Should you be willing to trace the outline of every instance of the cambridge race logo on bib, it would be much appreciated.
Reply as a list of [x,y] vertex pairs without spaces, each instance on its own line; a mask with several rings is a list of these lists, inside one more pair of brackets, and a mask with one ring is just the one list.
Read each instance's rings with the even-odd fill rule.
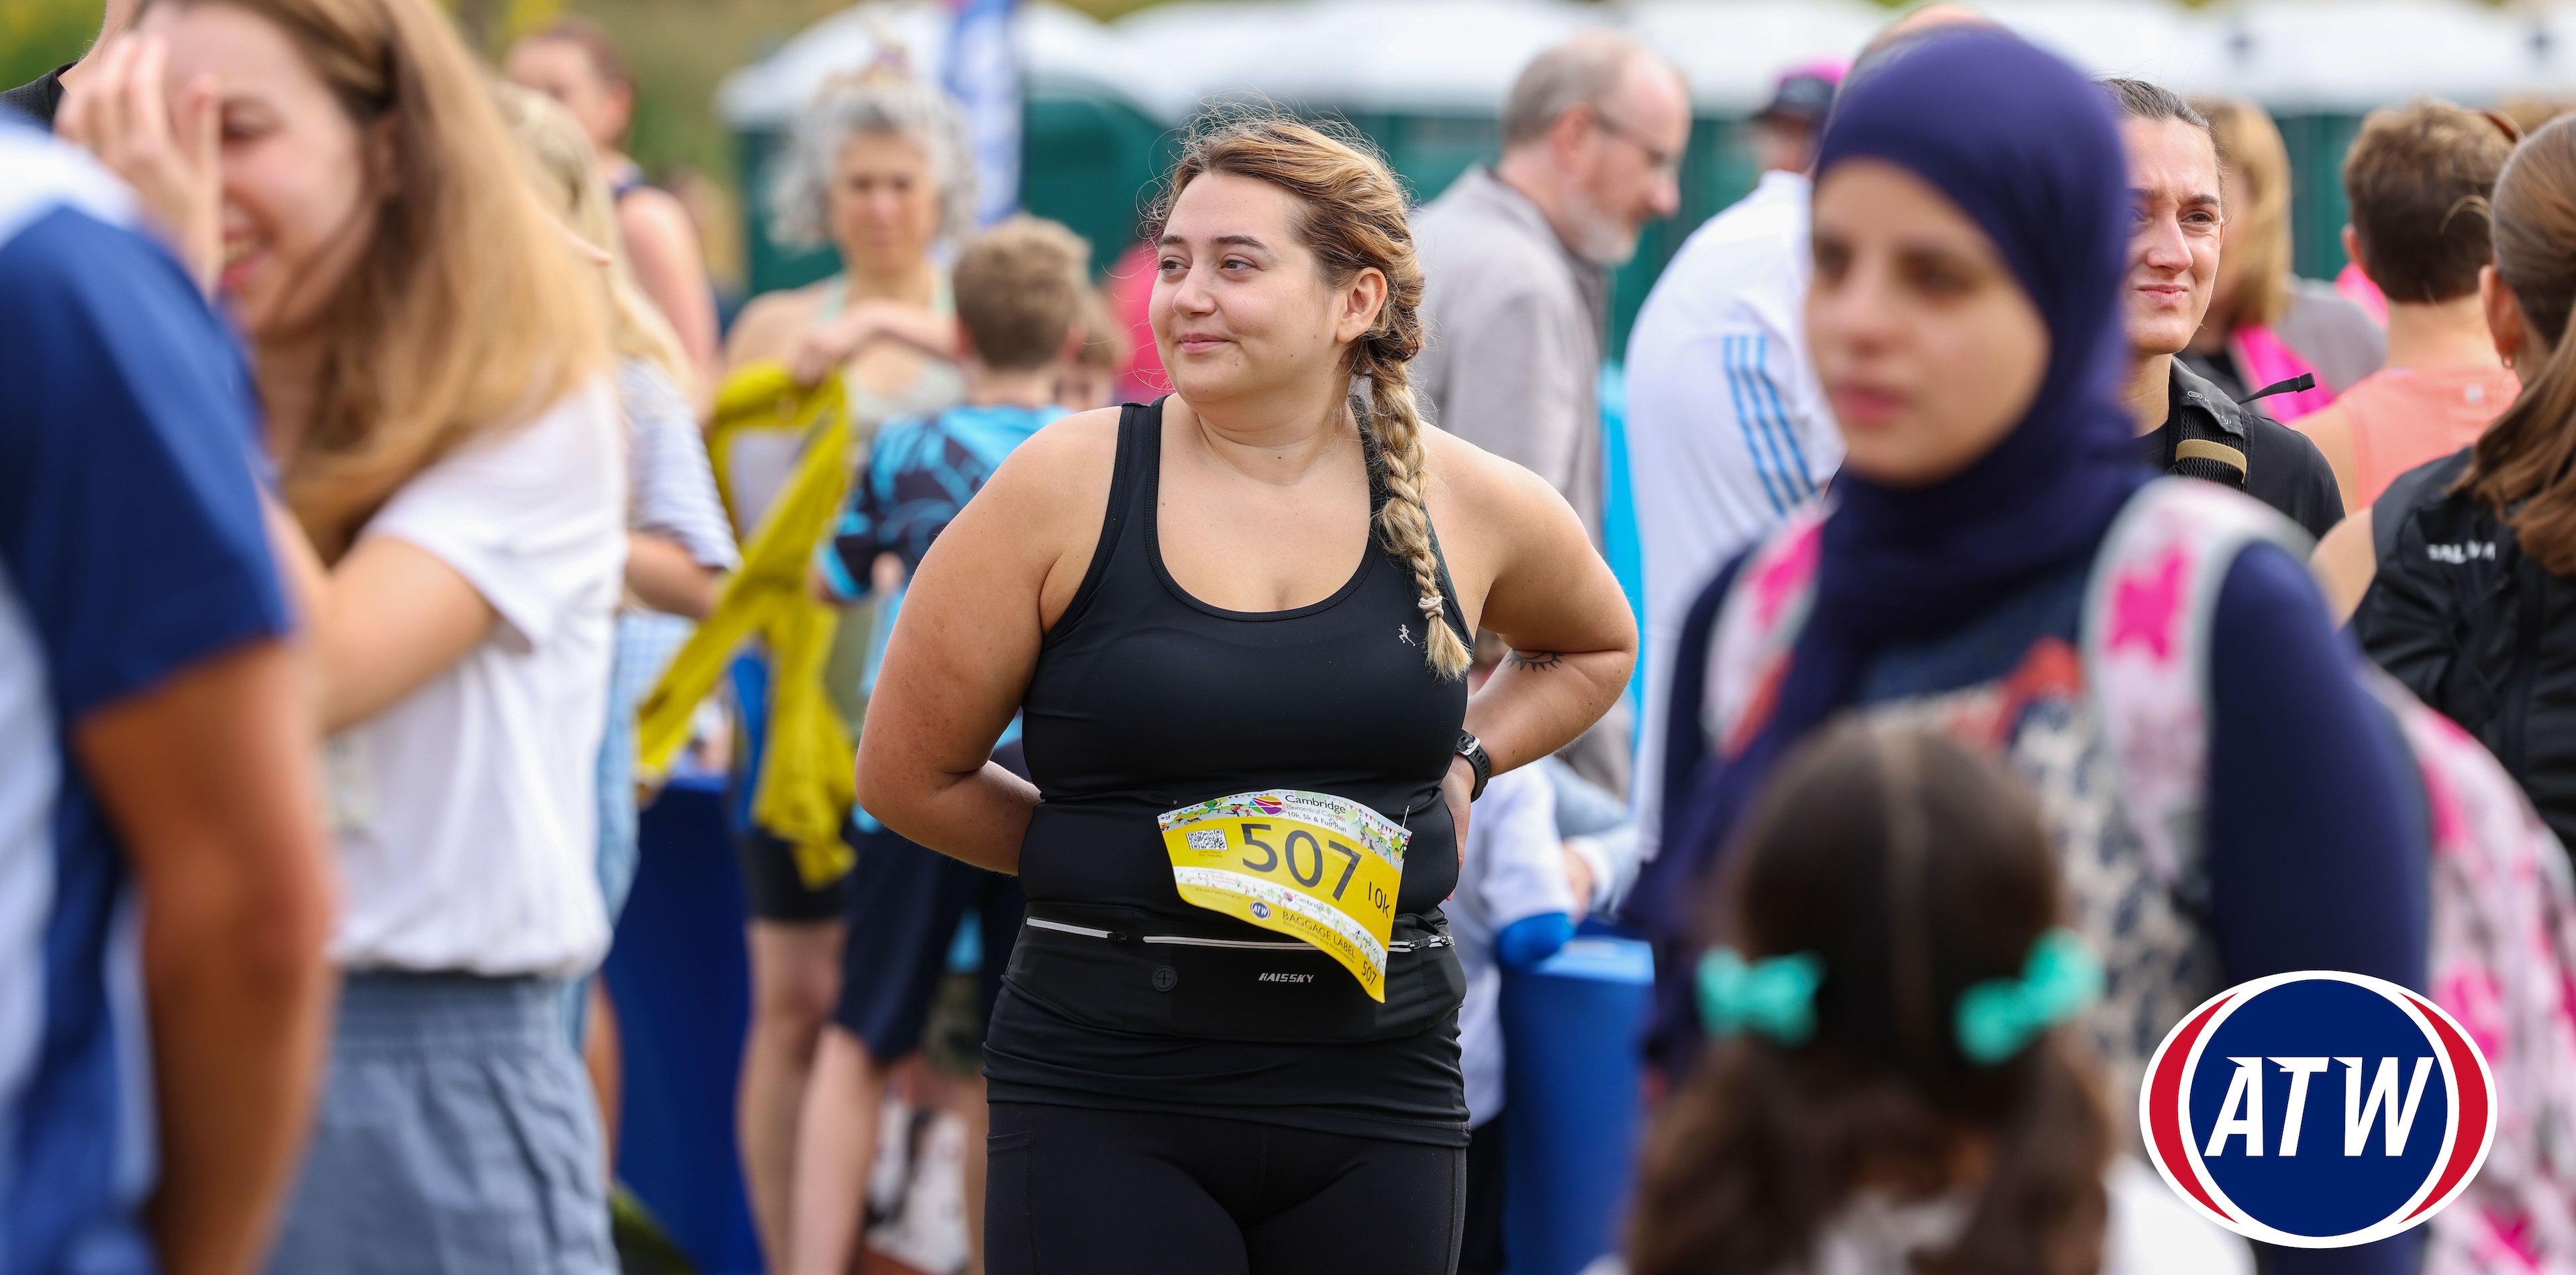
[[2346,973],[2314,971],[2276,975],[2243,984],[2203,1003],[2173,1028],[2151,1060],[2139,1099],[2141,1130],[2151,1161],[2175,1192],[2204,1215],[2244,1237],[2294,1248],[2340,1248],[2388,1237],[2428,1220],[2466,1188],[2485,1159],[2495,1133],[2495,1085],[2485,1060],[2460,1026],[2429,1000],[2384,980]]

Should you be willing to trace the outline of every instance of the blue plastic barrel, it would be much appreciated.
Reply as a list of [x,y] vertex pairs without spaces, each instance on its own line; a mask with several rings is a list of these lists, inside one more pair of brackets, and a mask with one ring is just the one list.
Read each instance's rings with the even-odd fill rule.
[[1504,970],[1500,1009],[1506,1044],[1507,1263],[1510,1275],[1574,1275],[1615,1247],[1630,1197],[1642,1115],[1640,1040],[1648,1019],[1654,974],[1648,944],[1624,938],[1584,936],[1569,942],[1557,955],[1527,971]]
[[617,1173],[703,1275],[747,1275],[764,1268],[736,1154],[734,1097],[750,1006],[743,891],[727,825],[721,779],[677,778],[639,818],[640,868],[605,969],[621,1032],[625,1084]]

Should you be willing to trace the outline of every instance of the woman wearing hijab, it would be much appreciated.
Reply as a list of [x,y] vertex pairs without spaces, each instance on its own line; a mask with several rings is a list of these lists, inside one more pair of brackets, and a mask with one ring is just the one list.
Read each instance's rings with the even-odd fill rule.
[[[2109,995],[2085,1020],[2114,1078],[2115,1109],[2130,1099],[2147,1056],[2181,1013],[2227,985],[2275,972],[2328,967],[2421,986],[2426,952],[2426,888],[2416,788],[2394,727],[2352,679],[2353,650],[2335,634],[2299,561],[2265,542],[2242,549],[2219,586],[2209,636],[2207,773],[2202,844],[2171,863],[2148,854],[2122,803],[2076,650],[2095,555],[2122,509],[2147,484],[2115,392],[2122,344],[2118,297],[2130,210],[2119,134],[2101,90],[2055,58],[2000,32],[1939,32],[1895,49],[1848,88],[1821,141],[1813,205],[1815,272],[1805,314],[1813,359],[1850,449],[1826,508],[1729,565],[1690,611],[1679,646],[1665,780],[1667,847],[1633,893],[1641,923],[1670,940],[1657,1043],[1669,1063],[1698,1035],[1686,994],[1693,904],[1768,772],[1801,740],[1844,711],[1938,726],[2003,758],[2032,783],[2058,852],[2071,922],[2110,968]],[[1807,612],[1756,685],[1709,677],[1711,633],[1746,561],[1749,604],[1781,613],[1775,545],[1811,550]],[[2279,1255],[2285,1270],[2397,1270],[2413,1249],[2412,1245]]]

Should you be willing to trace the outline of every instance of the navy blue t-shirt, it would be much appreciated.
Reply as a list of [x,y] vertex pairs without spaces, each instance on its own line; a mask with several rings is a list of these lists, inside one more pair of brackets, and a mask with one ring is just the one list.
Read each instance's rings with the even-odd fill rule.
[[225,652],[287,631],[288,617],[266,544],[254,475],[256,410],[238,347],[168,252],[133,228],[128,193],[79,153],[16,123],[0,122],[0,1132],[0,1275],[142,1275],[156,1269],[136,1213],[153,1184],[155,1144],[133,889],[122,850],[68,746],[83,718]]

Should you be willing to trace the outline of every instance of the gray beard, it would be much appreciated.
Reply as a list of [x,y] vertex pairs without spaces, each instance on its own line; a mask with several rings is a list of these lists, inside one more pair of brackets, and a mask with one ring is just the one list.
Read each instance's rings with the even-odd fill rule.
[[1622,220],[1593,207],[1587,193],[1577,189],[1567,201],[1566,209],[1573,233],[1566,242],[1569,250],[1585,261],[1607,268],[1617,268],[1632,259],[1638,247],[1639,234]]

